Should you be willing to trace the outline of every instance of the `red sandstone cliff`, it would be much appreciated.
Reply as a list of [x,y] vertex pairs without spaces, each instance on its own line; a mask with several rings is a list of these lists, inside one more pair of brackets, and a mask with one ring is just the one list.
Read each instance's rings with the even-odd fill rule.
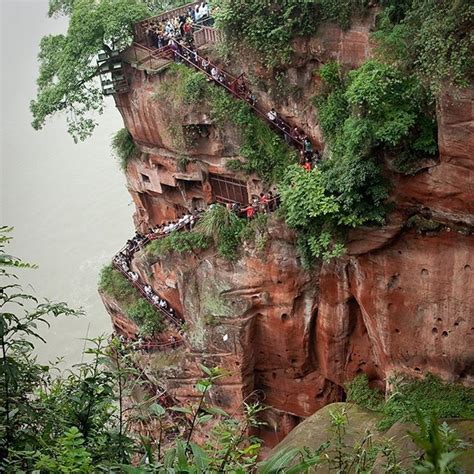
[[[211,395],[215,403],[231,411],[239,409],[244,398],[255,392],[270,407],[268,432],[261,434],[273,445],[301,420],[328,403],[343,399],[343,384],[362,371],[383,389],[393,373],[402,372],[416,376],[431,372],[451,381],[474,385],[474,237],[471,230],[474,224],[473,89],[461,91],[445,91],[438,105],[440,158],[410,178],[390,172],[396,209],[385,228],[359,229],[350,233],[346,257],[308,272],[301,267],[297,254],[294,235],[272,218],[269,241],[262,255],[253,248],[247,247],[234,265],[218,258],[212,250],[190,257],[171,256],[151,264],[138,255],[133,264],[145,280],[182,312],[188,324],[188,346],[181,361],[171,372],[150,369],[150,377],[160,378],[174,396],[184,400],[195,396],[193,385],[200,375],[196,362],[224,367],[232,373]],[[131,68],[133,79],[130,93],[117,101],[125,122],[142,154],[130,164],[127,173],[129,188],[137,208],[136,224],[143,227],[176,217],[182,210],[213,200],[209,175],[229,175],[224,163],[238,154],[238,138],[231,129],[218,129],[209,118],[208,111],[189,108],[180,118],[182,126],[201,125],[206,133],[186,154],[194,160],[183,172],[177,164],[180,153],[169,134],[169,108],[152,97],[165,72],[153,76]],[[313,107],[307,105],[319,86],[312,72],[319,62],[335,57],[347,67],[357,66],[370,55],[369,21],[344,33],[334,27],[325,27],[317,39],[295,43],[295,59],[286,75],[302,92],[281,105],[280,110],[319,141],[321,137]],[[436,232],[407,227],[408,218],[418,212],[443,224]],[[248,194],[260,191],[259,181],[248,179]],[[263,73],[250,63],[245,70],[265,81]],[[270,93],[260,91],[259,102],[271,104]]]

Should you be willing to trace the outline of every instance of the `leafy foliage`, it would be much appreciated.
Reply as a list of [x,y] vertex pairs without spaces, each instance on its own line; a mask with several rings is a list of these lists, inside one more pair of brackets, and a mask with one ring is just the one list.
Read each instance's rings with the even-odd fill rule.
[[280,188],[286,221],[289,226],[299,231],[301,253],[309,261],[316,257],[326,260],[342,254],[343,248],[338,240],[345,229],[362,225],[375,225],[384,223],[388,186],[383,178],[381,162],[385,153],[397,154],[408,153],[422,157],[431,156],[436,153],[436,128],[432,106],[428,96],[416,78],[406,75],[394,67],[370,60],[344,77],[337,64],[330,62],[321,68],[320,75],[324,82],[322,94],[315,99],[321,126],[328,146],[325,159],[316,170],[308,173],[299,168],[289,168]]
[[91,471],[91,458],[90,454],[84,447],[84,438],[80,431],[75,427],[71,427],[63,436],[59,438],[57,446],[54,447],[54,455],[49,455],[41,454],[36,464],[36,468],[48,472],[76,472],[85,473]]
[[381,393],[375,390],[370,388],[368,379],[366,375],[362,374],[357,376],[345,386],[346,391],[347,401],[356,403],[359,405],[371,410],[380,410],[384,402],[384,399]]
[[112,265],[107,265],[101,270],[99,284],[99,290],[104,292],[113,298],[125,305],[129,305],[138,299],[138,293],[134,286],[119,272],[114,269]]
[[166,74],[155,91],[153,97],[160,105],[161,111],[165,116],[168,124],[167,129],[173,141],[173,144],[179,155],[186,158],[187,151],[193,146],[195,134],[193,132],[194,127],[190,126],[184,127],[181,120],[182,116],[189,112],[190,107],[197,104],[201,104],[207,95],[208,86],[205,75],[181,64],[173,63],[168,68]]
[[418,411],[417,416],[417,423],[419,427],[419,433],[409,432],[410,435],[414,442],[423,450],[424,454],[415,464],[416,472],[440,474],[449,473],[458,471],[454,461],[460,455],[462,450],[468,447],[446,423],[439,424],[435,415],[423,416]]
[[348,400],[370,409],[380,411],[385,415],[378,427],[382,430],[386,430],[397,421],[416,421],[418,411],[423,415],[432,414],[437,418],[461,418],[474,419],[474,389],[460,385],[444,383],[433,375],[429,374],[425,378],[420,380],[400,378],[392,381],[393,389],[388,399],[383,402],[378,393],[373,391],[369,388],[367,379],[365,375],[358,376],[346,386]]
[[351,15],[360,15],[366,12],[369,2],[365,0],[321,0],[317,2],[303,2],[296,0],[288,0],[264,2],[257,2],[250,0],[222,0],[216,5],[215,14],[217,26],[225,33],[228,49],[238,50],[242,43],[246,43],[260,54],[267,65],[274,66],[288,61],[291,51],[290,41],[297,36],[308,36],[315,33],[320,23],[327,21],[333,21],[338,23],[344,28],[349,28]]
[[103,99],[101,91],[95,79],[99,72],[94,60],[100,51],[120,50],[131,44],[134,24],[148,15],[150,11],[141,0],[53,0],[50,4],[49,16],[65,15],[69,16],[69,27],[66,35],[51,35],[43,37],[40,44],[39,60],[40,64],[39,76],[37,80],[38,90],[36,99],[32,101],[30,106],[33,117],[32,126],[38,130],[44,127],[47,118],[61,112],[65,112],[69,132],[76,141],[89,137],[96,125],[94,118],[94,113],[101,113],[103,109]]
[[205,74],[194,70],[182,64],[173,63],[168,67],[165,79],[160,85],[155,94],[155,99],[162,101],[170,102],[176,107],[182,104],[198,104],[205,98],[208,86]]
[[209,238],[205,234],[198,232],[173,232],[167,237],[153,241],[146,248],[146,254],[148,259],[155,260],[157,257],[175,252],[179,254],[193,253],[193,252],[207,249],[210,244]]
[[230,122],[237,126],[242,138],[242,145],[239,152],[246,162],[235,160],[229,161],[229,168],[235,171],[241,171],[248,174],[257,173],[266,183],[276,183],[281,179],[287,166],[297,160],[295,154],[281,138],[271,130],[267,123],[256,116],[248,105],[242,101],[234,98],[221,88],[213,87],[209,91],[209,99],[211,103],[211,111],[213,119],[217,123]]
[[303,255],[310,261],[315,257],[327,260],[342,254],[343,248],[340,243],[334,243],[331,237],[336,231],[336,227],[343,217],[343,212],[337,198],[328,192],[324,174],[316,168],[309,173],[301,167],[296,165],[288,169],[284,181],[279,187],[282,203],[282,209],[288,226],[300,232],[300,245]]
[[126,128],[122,128],[115,134],[112,140],[112,148],[119,160],[121,168],[125,171],[127,169],[127,165],[129,161],[137,152],[137,148],[130,133]]
[[381,3],[385,6],[379,18],[379,26],[374,36],[380,45],[380,54],[386,59],[399,65],[406,71],[417,76],[436,93],[440,92],[442,84],[446,82],[465,87],[472,78],[473,62],[472,56],[473,40],[474,7],[469,0],[407,0],[401,1],[385,0]]
[[174,9],[189,3],[187,0],[144,0],[144,3],[148,6],[149,10],[152,15],[157,15],[164,12]]
[[237,249],[241,241],[241,234],[245,226],[245,221],[236,216],[233,212],[227,209],[226,207],[219,204],[214,204],[203,215],[197,225],[197,229],[205,235],[213,239],[217,246],[217,250],[220,255],[230,261],[235,260],[238,256]]
[[164,330],[165,326],[162,317],[150,303],[142,298],[141,298],[136,301],[126,308],[127,316],[139,325],[142,334],[148,336],[155,334]]
[[107,265],[101,270],[99,285],[99,289],[114,299],[126,313],[128,317],[134,321],[140,328],[143,335],[152,335],[163,330],[165,326],[162,316],[150,303],[143,299],[141,295],[135,287],[131,284],[129,280],[111,265]]
[[[122,430],[111,435],[109,423],[115,418],[113,388],[117,378],[99,365],[102,357],[101,340],[90,352],[93,358],[87,363],[77,365],[74,371],[58,376],[56,368],[38,364],[32,354],[36,343],[43,340],[39,333],[39,326],[49,326],[48,317],[75,316],[82,313],[71,309],[64,303],[45,302],[39,304],[36,298],[23,292],[20,286],[3,279],[14,279],[15,275],[4,272],[4,263],[11,267],[9,258],[0,260],[2,266],[0,296],[0,470],[8,472],[33,472],[35,468],[56,472],[90,472],[93,462],[127,458],[119,455],[118,446],[127,444]],[[0,235],[0,256],[7,256],[4,247],[8,240],[8,228],[2,228]],[[15,258],[15,267],[26,267],[21,260]]]

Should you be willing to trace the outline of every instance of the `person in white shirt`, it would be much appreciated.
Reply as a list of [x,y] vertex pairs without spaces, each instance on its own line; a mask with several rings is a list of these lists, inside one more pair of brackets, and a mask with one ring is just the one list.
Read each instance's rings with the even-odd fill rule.
[[211,70],[211,75],[214,80],[217,81],[219,80],[219,70],[215,67],[214,66]]
[[170,37],[174,35],[174,28],[170,20],[169,19],[166,25],[165,30],[166,34]]
[[199,5],[196,5],[195,10],[195,22],[198,22],[201,18],[201,10]]
[[209,12],[208,6],[204,2],[200,5],[198,13],[199,20],[203,20],[204,19],[208,16]]
[[267,114],[268,119],[274,122],[277,119],[278,115],[273,107]]

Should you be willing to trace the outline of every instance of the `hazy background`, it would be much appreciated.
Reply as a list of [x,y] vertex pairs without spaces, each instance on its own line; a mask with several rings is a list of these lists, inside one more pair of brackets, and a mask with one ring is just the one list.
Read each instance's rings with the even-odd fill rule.
[[84,143],[76,145],[67,133],[64,119],[60,117],[51,120],[43,131],[35,132],[30,125],[29,101],[35,97],[39,43],[42,36],[64,32],[67,26],[66,19],[51,19],[47,17],[48,0],[0,0],[1,32],[1,104],[0,141],[1,147],[0,189],[1,193],[0,224],[15,226],[13,243],[10,247],[10,253],[39,265],[39,269],[22,273],[22,283],[31,282],[33,294],[50,299],[65,301],[73,308],[83,307],[87,317],[52,320],[52,329],[43,332],[48,342],[37,347],[41,362],[65,356],[68,366],[80,360],[85,336],[93,337],[111,331],[111,324],[97,293],[97,282],[100,269],[133,233],[131,200],[125,187],[125,179],[110,151],[111,135],[124,125],[111,97],[106,100],[108,107],[99,120],[100,124],[93,136]]

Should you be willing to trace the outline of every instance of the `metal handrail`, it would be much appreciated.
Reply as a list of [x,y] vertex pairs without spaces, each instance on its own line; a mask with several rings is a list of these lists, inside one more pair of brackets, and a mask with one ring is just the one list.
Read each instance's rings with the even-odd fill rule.
[[[181,317],[177,318],[169,311],[161,307],[157,303],[156,305],[144,290],[144,286],[142,282],[138,280],[134,281],[130,278],[127,272],[119,265],[115,262],[113,262],[114,268],[124,275],[133,285],[150,304],[154,307],[161,313],[172,323],[179,329],[184,321]],[[166,302],[171,307],[167,301],[159,295],[156,295]]]
[[179,16],[179,12],[187,12],[190,7],[200,5],[203,1],[198,1],[196,2],[192,2],[160,14],[153,17],[148,18],[137,23],[136,26],[140,27],[149,24],[150,22],[154,22],[164,20],[173,17]]
[[[188,64],[204,73],[217,84],[223,87],[235,97],[246,102],[255,113],[286,136],[293,142],[297,144],[301,147],[303,147],[303,142],[297,139],[290,133],[273,121],[268,118],[264,111],[261,110],[257,107],[249,102],[246,97],[243,96],[224,83],[214,79],[210,73],[187,57],[179,52],[179,49],[185,50],[190,55],[194,56],[199,59],[199,61],[202,65],[202,60],[208,61],[210,66],[216,67],[219,71],[232,80],[231,83],[235,82],[239,78],[236,78],[201,56],[185,46],[180,44],[177,44],[178,49],[173,50],[174,54],[180,57]],[[290,130],[292,124],[288,123]]]

